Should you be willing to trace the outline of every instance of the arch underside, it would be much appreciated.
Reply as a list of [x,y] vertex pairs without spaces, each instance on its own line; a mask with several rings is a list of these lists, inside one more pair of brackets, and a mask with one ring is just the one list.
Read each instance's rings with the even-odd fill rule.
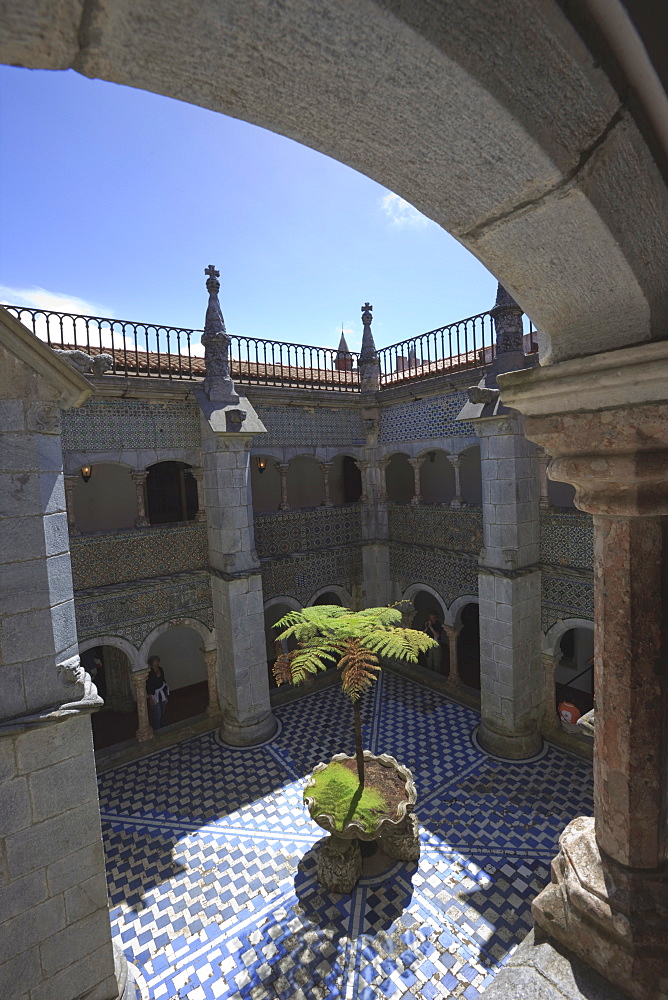
[[633,119],[607,77],[554,0],[480,0],[475,5],[394,0],[296,0],[194,4],[176,0],[118,0],[114,3],[66,1],[48,8],[33,2],[10,5],[0,60],[34,68],[65,69],[176,98],[269,128],[340,160],[387,186],[455,236],[501,280],[538,327],[543,364],[664,337],[668,318],[668,196],[661,174]]

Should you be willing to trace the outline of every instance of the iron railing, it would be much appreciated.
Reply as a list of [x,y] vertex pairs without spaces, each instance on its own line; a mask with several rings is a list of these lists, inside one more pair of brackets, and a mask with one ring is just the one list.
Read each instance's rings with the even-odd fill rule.
[[[178,379],[202,379],[205,373],[204,350],[200,341],[202,331],[162,325],[67,313],[6,304],[6,309],[51,346],[58,349],[79,349],[90,355],[105,353],[112,357],[111,374]],[[241,384],[289,387],[330,388],[352,392],[360,392],[359,355],[353,352],[232,335],[230,347],[230,373]],[[495,353],[495,331],[491,313],[485,312],[378,350],[381,389],[405,382],[490,365]],[[525,317],[525,354],[535,351],[532,326]]]
[[[107,354],[113,358],[110,374],[179,379],[202,379],[205,373],[204,350],[200,342],[202,331],[168,326],[38,309],[5,304],[6,309],[52,347],[61,350],[79,349],[90,355]],[[230,349],[230,373],[238,383],[292,387],[334,388],[354,392],[359,391],[358,356],[352,352],[342,353],[336,350],[232,335]]]
[[[495,328],[491,312],[485,312],[416,336],[378,351],[380,366],[380,385],[385,387],[411,380],[417,380],[489,365],[493,360],[495,352]],[[533,337],[535,330],[528,318],[524,317],[525,328],[524,341],[525,354],[534,353],[537,349]]]

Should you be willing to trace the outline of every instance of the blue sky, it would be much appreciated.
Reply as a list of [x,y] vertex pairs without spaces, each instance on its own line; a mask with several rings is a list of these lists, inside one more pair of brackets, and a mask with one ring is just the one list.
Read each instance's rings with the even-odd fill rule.
[[221,303],[230,333],[336,347],[343,324],[352,350],[359,349],[361,304],[367,300],[373,304],[375,341],[381,347],[492,307],[497,283],[487,270],[448,234],[380,185],[331,159],[271,132],[192,106],[141,91],[63,73],[0,67],[0,183],[3,236],[0,261],[0,301],[189,327],[202,327],[206,302],[203,268],[213,262],[221,272]]

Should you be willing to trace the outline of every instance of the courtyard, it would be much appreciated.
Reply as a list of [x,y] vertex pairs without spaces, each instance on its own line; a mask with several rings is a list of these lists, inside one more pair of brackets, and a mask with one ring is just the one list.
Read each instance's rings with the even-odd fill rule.
[[587,762],[548,743],[531,761],[495,761],[476,746],[477,713],[418,683],[385,671],[363,705],[365,746],[375,752],[389,752],[412,769],[416,777],[422,853],[417,865],[367,858],[365,873],[350,897],[324,892],[316,882],[314,849],[324,832],[310,820],[301,802],[305,779],[318,762],[353,749],[352,712],[338,687],[330,687],[275,709],[280,729],[266,744],[246,750],[225,746],[214,731],[100,774],[99,788],[113,934],[134,967],[142,1000],[247,1000],[286,1000],[462,997],[468,1000],[479,998],[531,927],[530,901],[547,881],[559,834],[573,817],[593,814],[591,768]]

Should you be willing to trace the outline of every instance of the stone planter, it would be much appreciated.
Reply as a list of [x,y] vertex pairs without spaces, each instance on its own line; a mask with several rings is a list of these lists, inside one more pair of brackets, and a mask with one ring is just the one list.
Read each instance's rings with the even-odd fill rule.
[[364,750],[365,766],[365,784],[363,792],[359,790],[356,759],[343,754],[336,754],[329,763],[319,763],[308,781],[304,793],[304,802],[313,820],[331,835],[322,843],[318,852],[317,870],[319,883],[330,891],[345,893],[351,892],[361,875],[363,858],[358,841],[376,841],[386,854],[396,860],[417,861],[420,855],[418,824],[413,812],[416,801],[416,789],[411,771],[387,754],[376,755]]

